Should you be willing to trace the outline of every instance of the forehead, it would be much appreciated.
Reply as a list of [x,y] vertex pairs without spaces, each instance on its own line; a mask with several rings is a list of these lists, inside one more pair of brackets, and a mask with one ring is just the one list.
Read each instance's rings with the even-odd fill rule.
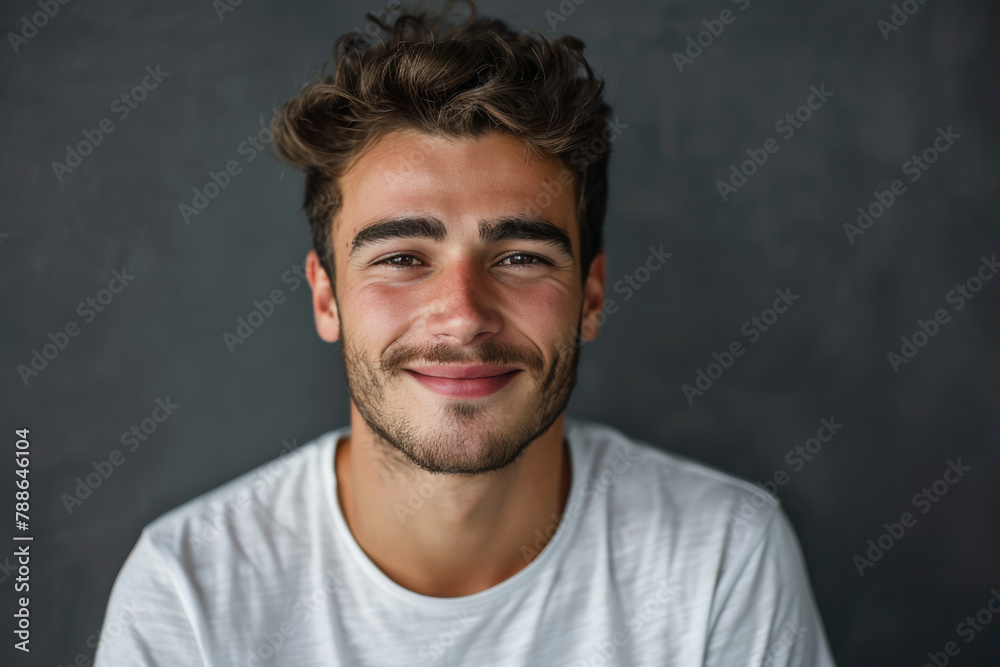
[[394,131],[379,138],[348,170],[340,179],[342,202],[333,235],[343,243],[370,221],[406,211],[433,214],[445,222],[468,222],[474,224],[501,214],[524,213],[534,205],[543,217],[567,231],[572,239],[576,237],[576,211],[572,183],[562,162],[555,158],[528,158],[519,140],[507,133],[495,132],[478,137],[446,138],[415,131]]

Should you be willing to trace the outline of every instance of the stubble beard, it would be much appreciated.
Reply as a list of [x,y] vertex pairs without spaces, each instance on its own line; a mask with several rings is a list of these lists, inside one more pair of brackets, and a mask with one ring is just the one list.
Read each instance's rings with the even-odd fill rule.
[[[341,324],[343,341],[340,349],[351,397],[364,421],[382,443],[401,453],[411,464],[432,474],[475,475],[504,470],[513,463],[530,444],[550,427],[566,407],[577,380],[576,374],[579,357],[580,323],[578,319],[575,335],[571,340],[557,343],[552,363],[546,368],[541,354],[535,349],[491,341],[469,348],[441,344],[421,347],[391,345],[376,362],[370,359]],[[439,397],[441,407],[436,425],[430,428],[418,428],[407,406],[390,403],[387,394],[391,384],[396,392],[404,380],[402,367],[414,362],[445,363],[470,363],[516,365],[532,380],[531,396],[526,407],[513,414],[497,415],[499,406],[489,399],[465,400]]]

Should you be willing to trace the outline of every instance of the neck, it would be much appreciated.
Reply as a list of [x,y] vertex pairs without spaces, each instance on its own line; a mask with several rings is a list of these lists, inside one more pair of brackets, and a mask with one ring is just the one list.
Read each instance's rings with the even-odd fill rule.
[[531,443],[507,469],[479,475],[433,475],[412,464],[372,432],[351,403],[351,436],[341,439],[336,451],[335,468],[339,501],[348,526],[366,555],[392,580],[413,592],[436,597],[454,597],[474,594],[497,585],[526,567],[553,533],[566,504],[571,482],[569,451],[563,437],[563,415]]

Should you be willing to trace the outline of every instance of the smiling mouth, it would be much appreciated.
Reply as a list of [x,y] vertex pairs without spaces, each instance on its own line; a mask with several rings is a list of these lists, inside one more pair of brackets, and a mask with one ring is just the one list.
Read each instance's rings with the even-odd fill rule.
[[452,398],[479,398],[492,395],[507,385],[514,377],[520,373],[521,369],[506,367],[472,366],[429,366],[418,369],[402,369],[409,375],[415,379],[423,386],[440,395]]

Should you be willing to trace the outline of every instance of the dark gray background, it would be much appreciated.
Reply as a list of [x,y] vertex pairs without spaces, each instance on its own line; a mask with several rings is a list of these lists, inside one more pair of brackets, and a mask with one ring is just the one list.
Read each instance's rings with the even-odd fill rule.
[[[609,295],[620,305],[595,343],[585,345],[570,414],[609,423],[633,436],[756,481],[790,471],[778,494],[799,535],[833,650],[841,665],[917,665],[952,640],[962,648],[952,665],[998,664],[1000,618],[967,645],[955,632],[959,621],[983,608],[1000,578],[998,411],[1000,280],[990,282],[958,313],[944,299],[948,291],[975,274],[981,257],[1000,252],[997,155],[998,5],[988,0],[929,1],[886,41],[876,23],[892,14],[892,2],[753,0],[744,12],[731,2],[583,2],[552,30],[544,14],[553,3],[484,2],[479,9],[522,27],[581,37],[625,129],[614,143],[607,224]],[[100,626],[111,584],[143,525],[165,511],[280,454],[283,441],[301,444],[348,421],[348,399],[337,349],[317,339],[305,284],[293,292],[281,277],[310,248],[301,206],[302,176],[264,153],[247,163],[237,149],[329,54],[334,40],[384,3],[244,1],[220,21],[211,2],[71,1],[15,54],[8,40],[1,45],[3,173],[0,183],[2,292],[3,500],[12,507],[14,428],[32,429],[32,650],[29,657],[11,649],[12,603],[6,601],[0,629],[9,664],[67,664],[94,651],[86,643]],[[802,297],[691,406],[680,389],[740,335],[741,325],[769,305],[779,287]],[[119,434],[151,415],[155,399],[168,397],[181,407],[70,515],[61,499],[119,444]],[[221,336],[276,287],[290,298],[231,355]],[[714,183],[772,135],[782,148],[725,203]],[[80,334],[26,387],[15,370],[71,319],[82,325]],[[898,177],[908,189],[852,246],[841,227]],[[940,307],[953,318],[896,374],[885,357]],[[851,560],[906,510],[918,521],[862,578]],[[234,158],[244,170],[188,225],[177,208]],[[680,74],[671,55],[727,7],[737,19]],[[948,125],[962,137],[915,183],[901,173],[902,165]],[[59,183],[51,165],[108,116],[117,129]],[[846,425],[801,471],[792,473],[784,454],[816,433],[821,416]],[[910,499],[958,458],[972,469],[924,516]],[[141,81],[147,64],[170,74],[124,121],[108,110],[114,99]],[[136,279],[87,325],[75,309],[124,266]],[[773,125],[823,83],[834,94],[789,141]],[[612,288],[660,245],[674,256],[627,301]],[[37,3],[6,2],[0,22],[5,32],[18,31]],[[2,591],[11,594],[11,575],[4,569]]]

